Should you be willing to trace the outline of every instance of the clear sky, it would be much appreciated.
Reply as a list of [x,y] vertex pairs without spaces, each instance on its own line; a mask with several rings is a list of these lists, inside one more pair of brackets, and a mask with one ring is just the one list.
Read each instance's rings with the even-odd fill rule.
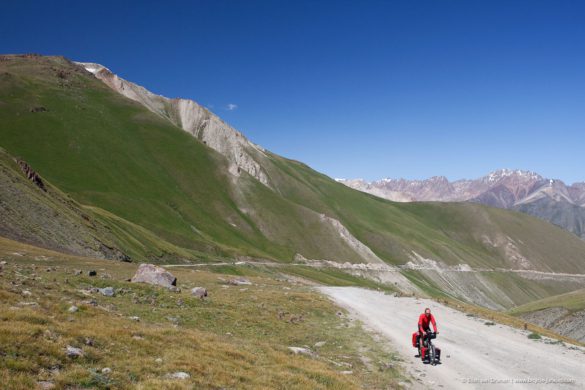
[[0,53],[61,54],[75,60],[100,62],[119,75],[166,96],[191,98],[206,106],[257,143],[284,156],[297,159],[333,177],[377,179],[384,177],[423,178],[441,174],[451,179],[474,178],[499,168],[527,169],[568,182],[585,181],[585,1],[552,0],[548,1],[443,0],[391,1],[171,1],[20,1],[3,2],[0,12]]

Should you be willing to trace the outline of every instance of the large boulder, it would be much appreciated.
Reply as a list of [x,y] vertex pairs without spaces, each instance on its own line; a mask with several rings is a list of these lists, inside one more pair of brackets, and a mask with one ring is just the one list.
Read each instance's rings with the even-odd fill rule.
[[171,289],[174,289],[176,285],[176,278],[171,273],[167,271],[163,268],[152,264],[141,264],[135,274],[131,281],[137,283],[145,283],[153,285],[156,285]]

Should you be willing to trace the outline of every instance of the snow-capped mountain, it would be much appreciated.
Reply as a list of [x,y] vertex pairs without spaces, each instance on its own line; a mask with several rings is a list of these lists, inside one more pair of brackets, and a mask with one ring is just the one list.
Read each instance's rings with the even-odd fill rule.
[[424,201],[461,202],[466,201],[479,203],[495,207],[518,210],[545,219],[578,235],[585,239],[585,183],[576,183],[568,186],[560,180],[546,178],[534,172],[521,170],[500,169],[478,179],[470,180],[465,179],[451,182],[443,176],[432,177],[426,180],[386,179],[370,182],[360,179],[338,181],[355,189],[394,201],[401,202]]

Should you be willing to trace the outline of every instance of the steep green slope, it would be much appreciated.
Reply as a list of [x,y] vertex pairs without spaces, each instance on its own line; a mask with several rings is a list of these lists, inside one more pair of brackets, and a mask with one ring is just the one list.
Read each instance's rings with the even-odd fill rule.
[[[330,228],[320,226],[318,216],[295,204],[270,191],[245,174],[235,178],[228,173],[228,165],[223,157],[189,135],[135,103],[117,94],[79,67],[62,58],[54,57],[3,57],[0,67],[0,104],[1,144],[14,155],[22,156],[45,177],[82,204],[97,206],[119,217],[150,230],[161,238],[178,246],[219,256],[232,256],[236,254],[291,260],[296,250],[302,249],[310,256],[339,255],[348,260],[358,260],[356,256]],[[247,197],[252,202],[257,221],[253,221],[233,200],[239,195]],[[275,235],[284,239],[268,239]]]

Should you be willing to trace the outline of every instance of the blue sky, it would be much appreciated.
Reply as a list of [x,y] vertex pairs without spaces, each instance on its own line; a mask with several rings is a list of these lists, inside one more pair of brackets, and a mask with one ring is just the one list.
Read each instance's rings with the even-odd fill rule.
[[387,177],[423,178],[442,174],[451,179],[474,178],[501,167],[527,169],[568,182],[585,181],[585,2],[579,1],[331,1],[152,1],[128,2],[33,1],[4,2],[0,16],[0,53],[62,54],[74,60],[100,62],[116,73],[165,96],[191,98],[207,106],[255,142],[279,154],[302,161],[333,177],[360,177],[368,179]]

